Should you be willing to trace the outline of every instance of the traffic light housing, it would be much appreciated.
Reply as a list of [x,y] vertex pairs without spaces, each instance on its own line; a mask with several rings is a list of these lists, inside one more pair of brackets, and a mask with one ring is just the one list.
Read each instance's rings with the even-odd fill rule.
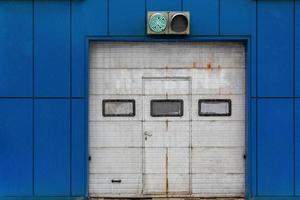
[[163,11],[162,11],[149,11],[147,15],[147,34],[154,35],[188,35],[190,32],[190,13],[188,12]]

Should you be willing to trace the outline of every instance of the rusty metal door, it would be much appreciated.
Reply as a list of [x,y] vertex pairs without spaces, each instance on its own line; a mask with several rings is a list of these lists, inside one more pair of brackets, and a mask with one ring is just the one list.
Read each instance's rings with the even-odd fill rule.
[[189,77],[162,77],[152,78],[143,77],[143,125],[142,129],[144,137],[143,168],[143,194],[190,194],[190,186],[191,182],[190,171],[190,149],[191,145],[190,136],[190,126],[191,90]]

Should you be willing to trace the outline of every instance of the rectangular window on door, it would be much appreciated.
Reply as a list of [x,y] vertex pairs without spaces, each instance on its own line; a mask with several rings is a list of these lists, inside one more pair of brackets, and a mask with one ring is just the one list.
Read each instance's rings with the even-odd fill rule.
[[179,117],[183,116],[183,100],[151,100],[151,116],[154,117]]
[[231,116],[231,100],[229,99],[201,99],[198,104],[199,112],[199,116]]
[[103,100],[102,103],[102,113],[104,117],[131,117],[135,116],[135,100],[114,99],[108,99],[110,100]]

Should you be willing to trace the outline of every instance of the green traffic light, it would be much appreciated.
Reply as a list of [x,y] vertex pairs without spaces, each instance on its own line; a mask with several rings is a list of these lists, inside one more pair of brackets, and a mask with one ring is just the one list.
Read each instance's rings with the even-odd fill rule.
[[152,31],[156,33],[164,32],[166,30],[168,21],[166,17],[162,14],[160,13],[156,13],[152,15],[149,20],[149,26]]

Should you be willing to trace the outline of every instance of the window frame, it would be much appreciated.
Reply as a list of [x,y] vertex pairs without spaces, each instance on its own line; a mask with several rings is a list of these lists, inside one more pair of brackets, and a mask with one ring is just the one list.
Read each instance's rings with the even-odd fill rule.
[[[153,117],[183,117],[184,115],[184,100],[182,99],[152,99],[150,102],[150,116]],[[179,102],[181,107],[181,111],[180,113],[182,114],[178,115],[171,115],[167,114],[159,115],[154,114],[153,109],[153,104],[159,102],[157,103],[162,102]]]
[[[134,99],[103,99],[102,102],[102,116],[105,117],[135,117],[136,114],[135,101]],[[128,103],[126,102],[132,103],[133,107],[133,109],[132,107],[133,111],[132,114],[106,114],[105,111],[105,105],[106,103],[110,103],[113,102],[117,102]]]
[[[198,115],[201,117],[212,117],[217,116],[215,117],[226,116],[231,116],[232,114],[232,103],[231,99],[199,99],[198,102]],[[219,103],[217,102],[222,103],[228,103],[228,106],[229,112],[224,114],[212,113],[201,113],[201,104],[204,103],[209,103],[207,102]]]

